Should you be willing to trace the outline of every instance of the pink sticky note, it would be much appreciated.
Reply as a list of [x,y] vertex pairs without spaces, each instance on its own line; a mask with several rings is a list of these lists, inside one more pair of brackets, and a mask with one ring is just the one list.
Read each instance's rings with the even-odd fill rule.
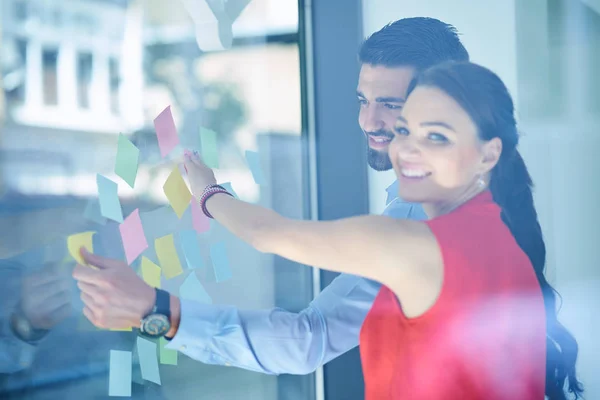
[[210,220],[203,212],[197,200],[192,196],[191,205],[191,212],[192,216],[193,228],[199,233],[207,232],[210,228]]
[[139,209],[137,209],[129,215],[119,227],[125,252],[126,257],[128,264],[131,264],[144,250],[148,248],[148,244],[144,232],[139,213]]
[[170,153],[179,143],[179,139],[177,133],[170,106],[167,106],[154,120],[154,124],[156,132],[161,155],[161,157],[164,157]]

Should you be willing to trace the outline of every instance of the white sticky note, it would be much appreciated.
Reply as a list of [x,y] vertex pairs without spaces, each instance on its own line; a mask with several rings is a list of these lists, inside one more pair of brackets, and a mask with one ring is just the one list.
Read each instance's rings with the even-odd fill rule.
[[110,353],[109,389],[109,396],[120,396],[129,397],[131,396],[132,382],[132,351],[127,351],[111,350]]
[[137,354],[138,354],[142,378],[160,385],[161,383],[158,361],[157,344],[138,335],[137,340]]

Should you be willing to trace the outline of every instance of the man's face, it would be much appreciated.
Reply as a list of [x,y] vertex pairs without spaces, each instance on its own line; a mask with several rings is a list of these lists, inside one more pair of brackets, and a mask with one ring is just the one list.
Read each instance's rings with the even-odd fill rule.
[[359,124],[368,141],[368,162],[371,167],[379,172],[391,169],[392,165],[388,155],[388,147],[394,136],[393,129],[404,104],[408,87],[415,74],[414,67],[396,67],[392,68],[363,64],[360,72],[357,90],[358,100],[360,104],[359,119]]

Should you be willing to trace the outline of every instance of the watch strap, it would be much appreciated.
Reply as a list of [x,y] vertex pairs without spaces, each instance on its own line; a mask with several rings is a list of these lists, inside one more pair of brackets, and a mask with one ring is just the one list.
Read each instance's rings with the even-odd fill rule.
[[162,314],[166,316],[170,319],[171,318],[170,305],[170,295],[167,291],[160,289],[156,288],[156,296],[155,305],[153,309],[153,313]]

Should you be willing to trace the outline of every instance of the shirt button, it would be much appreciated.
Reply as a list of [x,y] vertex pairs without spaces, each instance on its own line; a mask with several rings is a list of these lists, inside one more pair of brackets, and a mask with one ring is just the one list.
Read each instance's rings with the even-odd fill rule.
[[187,347],[186,345],[182,345],[181,347],[180,345],[180,351],[184,351],[188,348]]

